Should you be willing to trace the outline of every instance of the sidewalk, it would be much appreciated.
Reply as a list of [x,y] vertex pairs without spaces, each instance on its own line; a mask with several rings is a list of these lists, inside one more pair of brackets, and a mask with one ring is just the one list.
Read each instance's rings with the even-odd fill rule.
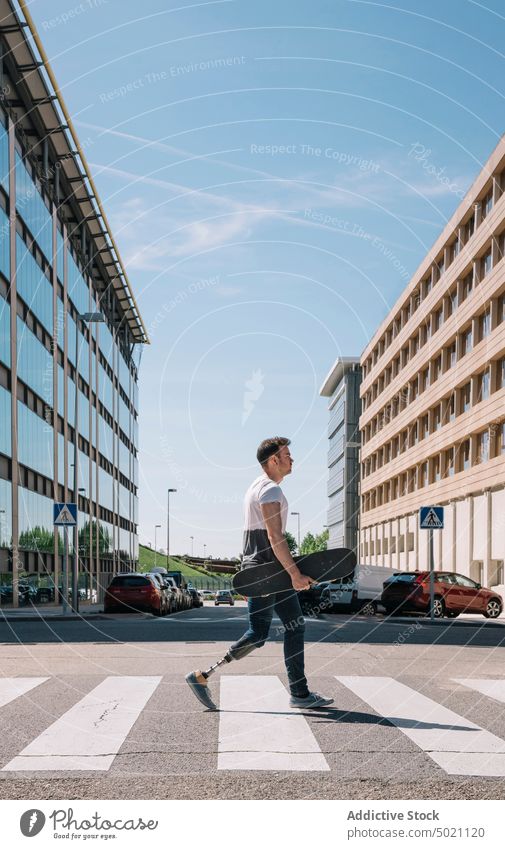
[[0,623],[3,621],[30,621],[43,619],[44,620],[56,620],[61,621],[87,619],[105,618],[103,607],[103,603],[94,603],[84,602],[79,604],[79,612],[75,613],[69,608],[67,613],[62,615],[62,605],[46,604],[38,606],[29,605],[20,607],[16,609],[12,608],[0,608]]

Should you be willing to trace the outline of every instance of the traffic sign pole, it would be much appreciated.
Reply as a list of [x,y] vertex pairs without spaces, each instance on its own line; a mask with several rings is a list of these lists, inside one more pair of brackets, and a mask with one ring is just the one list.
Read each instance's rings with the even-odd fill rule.
[[[63,526],[64,530],[64,547],[62,577],[62,615],[65,615],[68,611],[69,606],[68,601],[68,553],[69,547],[68,526],[77,526],[77,505],[74,503],[66,503],[54,502],[53,507],[53,522],[55,527]],[[55,597],[58,590],[55,586]]]
[[68,539],[68,526],[64,524],[64,554],[63,559],[62,582],[62,615],[66,615],[68,611],[68,548],[69,544]]
[[430,579],[430,617],[432,623],[434,620],[434,547],[433,528],[429,528],[429,557]]

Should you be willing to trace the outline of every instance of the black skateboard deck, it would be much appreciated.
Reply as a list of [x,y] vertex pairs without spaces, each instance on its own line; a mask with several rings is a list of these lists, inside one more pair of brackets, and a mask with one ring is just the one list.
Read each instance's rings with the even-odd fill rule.
[[[233,588],[237,593],[250,597],[257,597],[284,591],[292,589],[292,583],[288,573],[278,561],[263,564],[246,566],[234,575],[232,580]],[[355,553],[348,549],[342,548],[320,551],[307,555],[295,556],[294,560],[302,573],[318,582],[325,581],[336,581],[353,574],[357,561]]]

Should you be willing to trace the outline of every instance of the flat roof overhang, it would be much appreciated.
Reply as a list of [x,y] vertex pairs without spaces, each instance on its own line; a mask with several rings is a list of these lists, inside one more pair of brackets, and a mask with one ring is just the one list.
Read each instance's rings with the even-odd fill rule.
[[[86,159],[80,145],[70,117],[41,42],[24,0],[18,1],[26,21],[21,20],[11,0],[0,0],[0,30],[9,48],[9,56],[14,61],[19,78],[25,86],[52,150],[53,158],[59,162],[61,171],[73,189],[73,196],[79,206],[81,216],[78,223],[85,222],[103,265],[109,269],[107,283],[112,285],[135,343],[149,343],[149,338],[118,249],[113,237]],[[27,38],[27,32],[31,34],[38,56]]]

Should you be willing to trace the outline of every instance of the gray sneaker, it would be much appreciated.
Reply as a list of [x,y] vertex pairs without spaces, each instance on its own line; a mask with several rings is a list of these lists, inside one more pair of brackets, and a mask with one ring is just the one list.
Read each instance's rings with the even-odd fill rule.
[[213,711],[218,710],[210,695],[208,686],[206,680],[200,671],[198,670],[187,675],[186,674],[185,679],[196,698],[209,710]]
[[333,698],[326,698],[315,692],[310,692],[307,697],[300,697],[290,696],[290,706],[297,708],[305,708],[312,709],[325,707],[333,703]]

